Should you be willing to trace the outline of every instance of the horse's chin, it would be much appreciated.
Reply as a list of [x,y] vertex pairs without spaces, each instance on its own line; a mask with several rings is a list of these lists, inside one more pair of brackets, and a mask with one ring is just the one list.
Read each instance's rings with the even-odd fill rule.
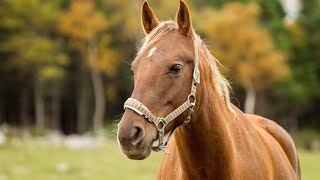
[[148,158],[151,153],[152,147],[151,149],[152,145],[152,142],[150,147],[150,145],[146,148],[140,153],[134,154],[127,154],[125,153],[128,158],[134,160],[142,160]]
[[148,158],[151,153],[151,148],[147,148],[145,151],[139,154],[133,155],[126,155],[129,159],[136,160],[142,160]]
[[125,148],[120,146],[122,151],[129,159],[136,160],[142,160],[148,158],[151,153],[153,141],[151,141],[151,143],[143,147],[130,147],[134,149],[125,149]]

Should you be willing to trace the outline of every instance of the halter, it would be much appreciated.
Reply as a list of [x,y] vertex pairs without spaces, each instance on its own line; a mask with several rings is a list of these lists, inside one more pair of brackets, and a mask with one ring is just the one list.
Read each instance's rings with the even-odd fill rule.
[[[124,109],[130,109],[132,110],[141,116],[143,116],[150,122],[154,124],[157,129],[159,133],[159,138],[153,144],[152,150],[157,152],[161,150],[168,154],[170,153],[167,149],[167,145],[172,134],[173,134],[174,130],[172,130],[169,132],[165,134],[164,129],[165,131],[165,128],[169,123],[180,115],[187,110],[190,109],[189,115],[185,121],[184,120],[184,124],[189,122],[191,118],[191,114],[193,113],[196,101],[196,88],[197,86],[200,82],[200,71],[198,67],[198,47],[197,49],[195,45],[195,66],[193,72],[193,78],[191,87],[191,91],[185,102],[165,117],[156,117],[144,104],[139,101],[133,98],[128,98],[124,104]],[[158,140],[158,145],[157,143]]]

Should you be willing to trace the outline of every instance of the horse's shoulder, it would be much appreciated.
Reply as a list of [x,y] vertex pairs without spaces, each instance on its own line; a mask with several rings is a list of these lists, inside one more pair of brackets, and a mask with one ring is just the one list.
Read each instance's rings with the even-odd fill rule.
[[246,117],[253,123],[263,129],[280,143],[280,145],[284,148],[294,147],[294,144],[292,139],[290,135],[279,125],[275,122],[261,116],[250,114],[245,114]]
[[282,141],[292,144],[293,144],[293,142],[290,135],[279,125],[275,122],[264,117],[252,114],[245,114],[246,117],[253,123],[257,125],[266,131],[277,140],[281,142],[279,142],[281,145]]
[[263,129],[275,139],[280,145],[284,151],[294,169],[297,170],[298,167],[297,156],[294,143],[290,135],[279,125],[275,122],[266,118],[257,115],[249,114],[245,114],[246,117],[255,124],[262,128]]

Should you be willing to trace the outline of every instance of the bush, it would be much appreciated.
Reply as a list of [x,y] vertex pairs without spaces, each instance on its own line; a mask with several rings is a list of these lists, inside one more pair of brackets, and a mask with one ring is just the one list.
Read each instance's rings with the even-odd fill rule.
[[314,151],[320,151],[320,132],[317,131],[312,129],[303,129],[303,130],[291,134],[292,138],[293,137],[295,144],[297,148],[309,150]]

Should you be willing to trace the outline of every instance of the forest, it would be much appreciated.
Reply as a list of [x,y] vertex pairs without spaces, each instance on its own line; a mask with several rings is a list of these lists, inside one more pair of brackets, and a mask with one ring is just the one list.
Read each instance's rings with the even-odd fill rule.
[[[130,65],[144,37],[140,20],[140,8],[143,0],[131,1],[97,0],[1,0],[0,8],[0,125],[6,125],[22,129],[54,130],[67,134],[80,134],[94,130],[102,129],[109,124],[116,124],[123,113],[123,103],[131,94],[133,83]],[[284,3],[287,1],[243,0],[187,0],[190,7],[194,30],[205,40],[212,53],[221,63],[220,69],[231,83],[232,87],[231,101],[245,112],[259,114],[275,121],[291,132],[297,132],[305,129],[320,130],[320,47],[320,1],[316,0],[301,1],[295,8]],[[149,0],[160,20],[174,19],[178,1],[169,1]]]

